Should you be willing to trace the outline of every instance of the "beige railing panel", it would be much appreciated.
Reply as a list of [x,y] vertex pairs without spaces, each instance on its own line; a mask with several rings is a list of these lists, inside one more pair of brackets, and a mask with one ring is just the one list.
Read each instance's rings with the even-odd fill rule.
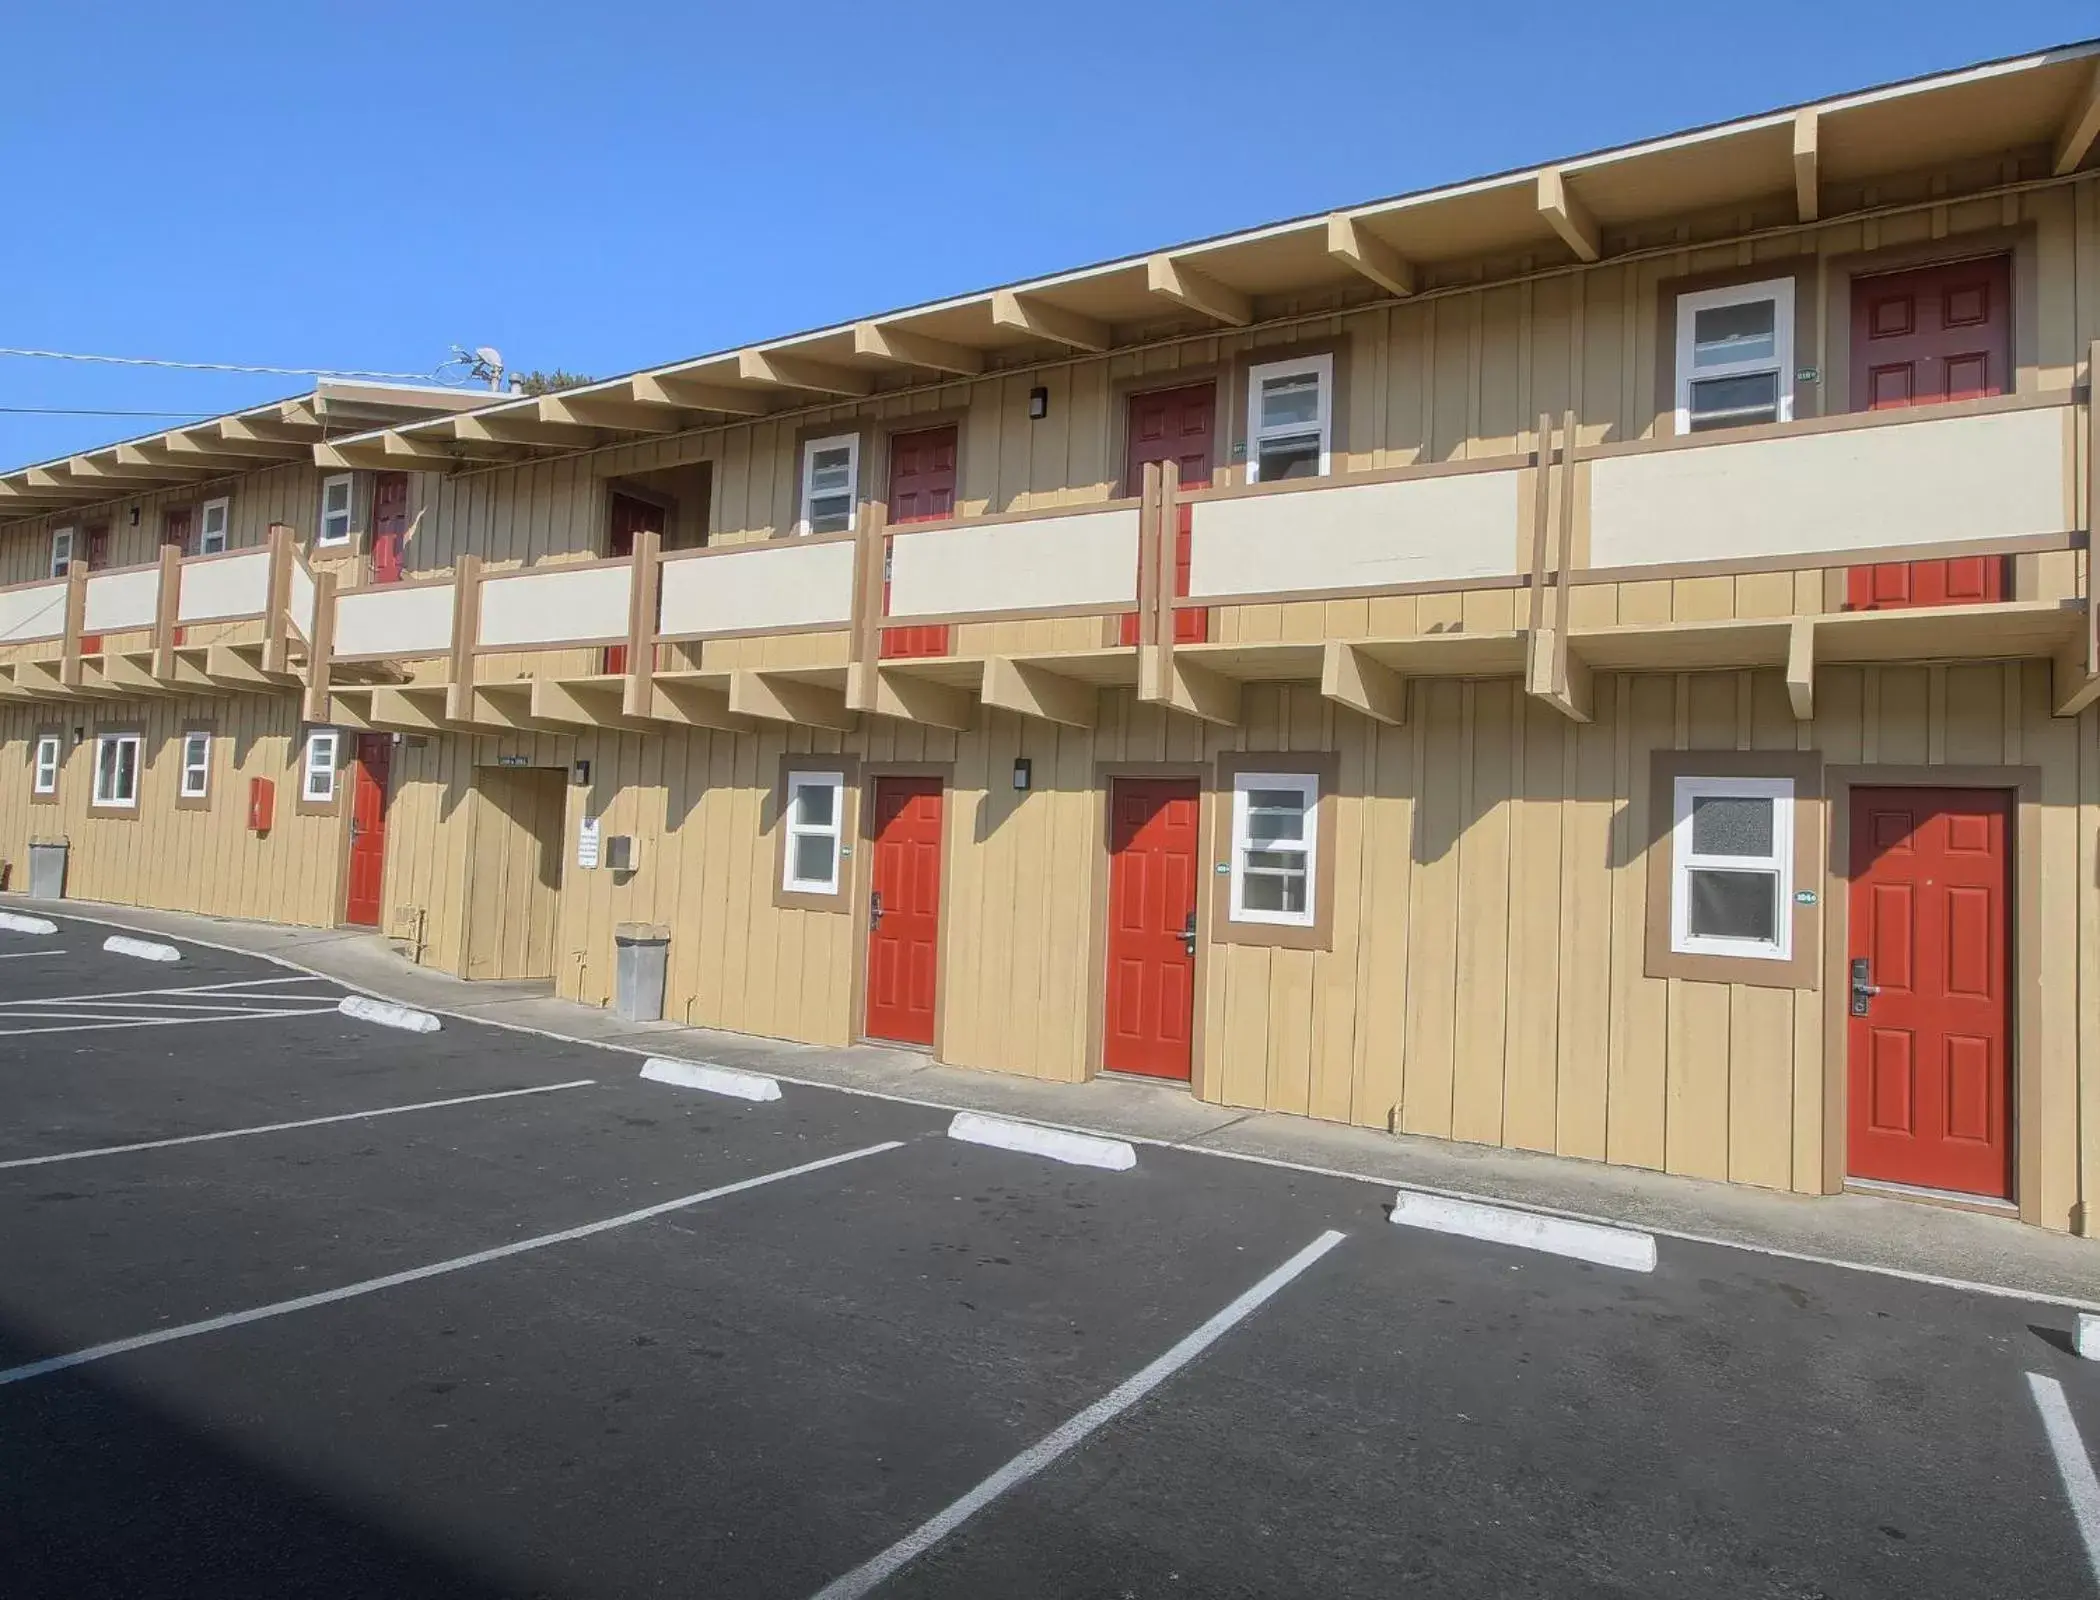
[[480,588],[478,646],[483,649],[517,648],[624,638],[628,631],[632,567],[626,562],[610,565],[538,571],[485,579]]
[[1385,589],[1518,576],[1521,469],[1438,475],[1196,501],[1193,508],[1190,596],[1199,599]]
[[2061,409],[2049,406],[1605,456],[1590,462],[1590,567],[1605,569],[1660,564],[1727,562],[2068,533],[2065,487],[2069,439]]
[[233,555],[192,558],[182,563],[177,621],[185,623],[260,615],[268,609],[270,592],[270,555],[268,549],[257,549]]
[[291,568],[287,601],[287,610],[290,621],[302,638],[310,640],[313,635],[313,622],[315,606],[315,586],[312,574],[303,559],[294,559]]
[[159,589],[159,570],[156,566],[92,574],[87,581],[83,629],[91,634],[152,628],[156,619]]
[[815,542],[786,541],[725,550],[718,554],[665,560],[660,576],[660,633],[667,638],[822,627],[845,627],[851,620],[855,546],[850,539]]
[[62,579],[0,590],[0,644],[59,638],[65,629],[67,583]]
[[953,527],[894,536],[891,547],[889,615],[896,617],[993,613],[1029,610],[1103,610],[1133,607],[1137,599],[1139,512],[1135,506],[1085,513]]
[[386,585],[337,595],[332,653],[338,658],[445,655],[451,648],[454,588],[450,583],[409,586]]

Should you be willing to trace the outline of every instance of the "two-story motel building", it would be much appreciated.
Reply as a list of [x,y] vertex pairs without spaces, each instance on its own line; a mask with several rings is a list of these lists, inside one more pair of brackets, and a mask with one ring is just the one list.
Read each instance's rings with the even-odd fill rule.
[[417,960],[470,978],[550,977],[562,996],[607,1003],[617,924],[667,927],[672,1019],[812,1042],[897,1041],[954,1063],[1068,1081],[1108,1071],[1186,1082],[1202,1099],[1807,1192],[1877,1186],[2090,1233],[2100,1175],[2100,661],[2090,601],[2100,277],[2100,45],[2075,46],[1066,273],[531,399],[347,386],[0,477],[1,855],[64,839],[80,897],[384,930]]

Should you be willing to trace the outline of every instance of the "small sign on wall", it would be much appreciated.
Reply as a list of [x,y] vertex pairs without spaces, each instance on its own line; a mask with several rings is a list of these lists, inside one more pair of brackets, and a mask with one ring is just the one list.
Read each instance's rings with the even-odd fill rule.
[[593,869],[599,865],[601,844],[601,820],[598,816],[586,815],[581,818],[578,837],[576,864],[581,869]]

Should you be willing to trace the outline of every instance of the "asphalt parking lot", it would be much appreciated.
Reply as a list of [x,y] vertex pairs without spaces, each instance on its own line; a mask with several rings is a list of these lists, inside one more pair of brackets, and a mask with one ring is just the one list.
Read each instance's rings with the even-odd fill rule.
[[2100,1441],[2100,1368],[2069,1353],[2066,1310],[1665,1239],[1650,1275],[1389,1225],[1390,1189],[1148,1146],[1121,1172],[952,1140],[944,1111],[794,1085],[758,1104],[637,1079],[637,1057],[449,1020],[440,1033],[406,1034],[341,1016],[333,984],[193,946],[165,965],[102,952],[103,929],[67,920],[53,936],[0,933],[0,1585],[6,1596],[1015,1596],[1757,1596],[2100,1596],[2086,1539],[2100,1536],[2087,1444]]

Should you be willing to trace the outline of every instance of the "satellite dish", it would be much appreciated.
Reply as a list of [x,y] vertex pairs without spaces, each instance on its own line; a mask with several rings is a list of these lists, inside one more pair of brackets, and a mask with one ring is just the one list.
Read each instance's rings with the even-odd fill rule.
[[503,366],[501,352],[490,346],[482,346],[476,348],[474,353],[477,359],[484,364],[494,369],[501,370]]

